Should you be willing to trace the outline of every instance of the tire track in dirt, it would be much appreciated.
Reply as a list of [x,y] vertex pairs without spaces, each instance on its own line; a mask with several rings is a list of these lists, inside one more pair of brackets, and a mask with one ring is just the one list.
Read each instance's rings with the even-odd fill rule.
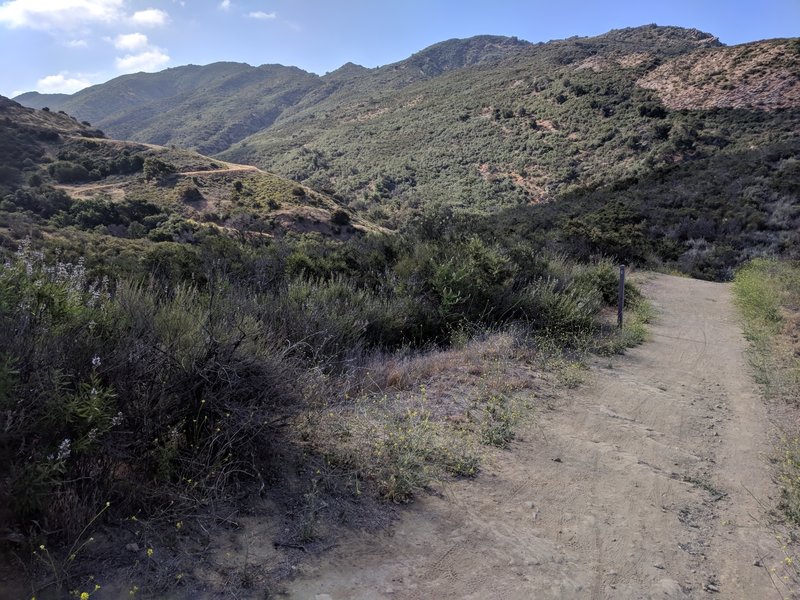
[[512,450],[491,461],[478,481],[453,481],[442,495],[424,497],[406,511],[392,530],[373,534],[350,532],[336,549],[301,566],[287,593],[290,598],[311,599],[326,593],[334,600],[369,599],[690,598],[762,599],[776,597],[767,570],[753,564],[761,556],[765,566],[780,563],[779,548],[763,525],[761,501],[774,506],[777,493],[763,458],[769,450],[770,429],[764,408],[743,358],[745,345],[731,301],[730,286],[660,275],[644,287],[659,313],[649,342],[619,358],[595,361],[589,383],[565,395],[514,443]]

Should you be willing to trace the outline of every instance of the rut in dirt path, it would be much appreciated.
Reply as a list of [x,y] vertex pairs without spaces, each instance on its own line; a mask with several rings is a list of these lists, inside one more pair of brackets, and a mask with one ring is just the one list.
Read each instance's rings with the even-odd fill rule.
[[391,531],[376,534],[352,533],[334,550],[303,565],[288,591],[290,598],[374,599],[687,598],[760,599],[778,597],[767,569],[783,557],[765,526],[761,505],[774,506],[776,492],[764,458],[769,451],[769,422],[744,359],[745,345],[731,301],[730,286],[659,275],[644,288],[659,313],[647,343],[616,359],[595,361],[589,381],[579,390],[565,395],[553,410],[545,411],[514,446],[487,469],[476,482],[454,482],[443,497],[427,496],[408,509]]

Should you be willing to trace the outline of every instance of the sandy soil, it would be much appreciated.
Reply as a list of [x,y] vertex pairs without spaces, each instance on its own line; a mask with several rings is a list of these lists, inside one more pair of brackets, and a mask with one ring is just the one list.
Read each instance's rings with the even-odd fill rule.
[[781,561],[780,549],[765,527],[761,504],[774,507],[777,493],[764,458],[770,449],[768,416],[751,379],[743,355],[745,343],[736,321],[729,286],[659,275],[645,287],[659,313],[649,342],[620,358],[595,361],[589,381],[580,389],[569,393],[528,427],[508,452],[501,453],[476,481],[453,482],[441,494],[424,497],[408,509],[391,530],[374,534],[352,532],[335,549],[300,566],[296,579],[288,584],[288,597],[317,600],[371,599],[706,598],[760,599],[778,597],[767,570]]

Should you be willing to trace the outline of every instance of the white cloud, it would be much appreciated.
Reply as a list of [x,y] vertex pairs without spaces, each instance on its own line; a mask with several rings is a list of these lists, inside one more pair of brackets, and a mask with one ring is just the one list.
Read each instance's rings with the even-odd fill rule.
[[135,33],[123,34],[118,35],[114,38],[103,38],[107,42],[113,45],[117,49],[128,53],[123,56],[117,56],[115,62],[117,69],[122,72],[157,71],[171,60],[166,50],[150,44],[148,36],[142,33],[136,32]]
[[91,81],[81,76],[70,76],[66,71],[61,73],[44,77],[37,82],[37,91],[44,93],[65,93],[70,94],[92,85]]
[[274,20],[277,16],[275,12],[268,13],[260,11],[249,12],[248,17],[255,19],[262,20]]
[[132,22],[138,25],[154,27],[165,25],[169,20],[169,14],[162,10],[150,8],[145,10],[135,12],[131,18]]
[[113,41],[114,46],[119,50],[134,51],[141,50],[147,48],[148,44],[148,39],[146,35],[139,33],[132,33],[130,34],[122,34],[117,36]]
[[70,48],[84,48],[88,46],[88,41],[81,39],[73,39],[73,40],[66,41],[64,45]]
[[137,54],[130,54],[116,58],[116,65],[117,69],[124,72],[155,71],[169,62],[170,58],[164,51],[158,48],[152,48]]
[[122,18],[122,11],[124,0],[11,0],[0,5],[0,23],[12,28],[29,28],[41,30],[67,30],[93,23],[110,23]]
[[221,0],[223,1],[219,4],[219,8],[226,11],[230,9],[231,5],[231,0]]

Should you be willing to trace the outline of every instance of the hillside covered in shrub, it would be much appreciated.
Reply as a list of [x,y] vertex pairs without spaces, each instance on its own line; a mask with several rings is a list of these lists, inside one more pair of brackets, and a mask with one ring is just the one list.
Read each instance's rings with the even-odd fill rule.
[[[559,223],[546,242],[569,252],[609,253],[622,260],[659,263],[706,278],[729,278],[733,267],[754,254],[794,254],[797,226],[797,192],[792,175],[798,152],[796,131],[800,130],[800,46],[797,39],[773,40],[726,47],[710,34],[694,30],[653,25],[612,31],[604,35],[534,44],[511,38],[484,36],[438,43],[400,62],[371,70],[351,64],[319,78],[301,71],[223,63],[126,76],[67,97],[21,96],[20,100],[37,107],[49,102],[83,119],[89,116],[116,135],[157,143],[174,142],[218,153],[223,158],[268,169],[333,196],[351,212],[396,231],[424,212],[439,207],[466,215],[483,216],[527,237],[530,223]],[[252,104],[253,92],[260,98],[244,123],[240,106]],[[225,141],[206,147],[221,128],[226,130]],[[623,248],[611,238],[625,238],[634,234],[627,244],[641,247]],[[567,220],[575,237],[558,235]],[[278,107],[271,89],[285,90]],[[610,215],[613,206],[625,206],[624,214]],[[632,218],[639,229],[624,229]],[[526,214],[522,228],[512,224]]]
[[[616,267],[598,256],[582,263],[516,239],[495,240],[461,217],[442,221],[426,212],[396,233],[373,225],[323,193],[268,173],[183,150],[115,140],[65,114],[27,108],[0,98],[0,154],[4,175],[0,192],[0,329],[0,407],[3,423],[0,439],[0,513],[8,538],[31,551],[30,577],[45,589],[84,579],[69,574],[86,544],[84,532],[100,523],[115,524],[114,535],[136,540],[124,525],[132,515],[151,526],[149,538],[166,545],[159,519],[212,519],[258,489],[279,499],[286,511],[312,491],[303,483],[323,462],[334,477],[350,483],[324,493],[354,504],[361,498],[407,502],[434,477],[475,476],[481,467],[478,456],[454,453],[448,441],[470,435],[486,444],[502,446],[513,437],[510,397],[499,393],[485,396],[468,425],[439,422],[426,443],[415,441],[413,459],[386,449],[357,463],[330,464],[336,451],[307,431],[309,421],[324,405],[349,407],[374,395],[376,373],[399,361],[503,330],[527,353],[614,352],[641,339],[641,329],[618,332],[608,326],[607,309],[616,300]],[[372,432],[379,449],[391,419]],[[111,551],[109,570],[126,563],[124,555]],[[628,287],[630,309],[640,301],[635,287]]]

